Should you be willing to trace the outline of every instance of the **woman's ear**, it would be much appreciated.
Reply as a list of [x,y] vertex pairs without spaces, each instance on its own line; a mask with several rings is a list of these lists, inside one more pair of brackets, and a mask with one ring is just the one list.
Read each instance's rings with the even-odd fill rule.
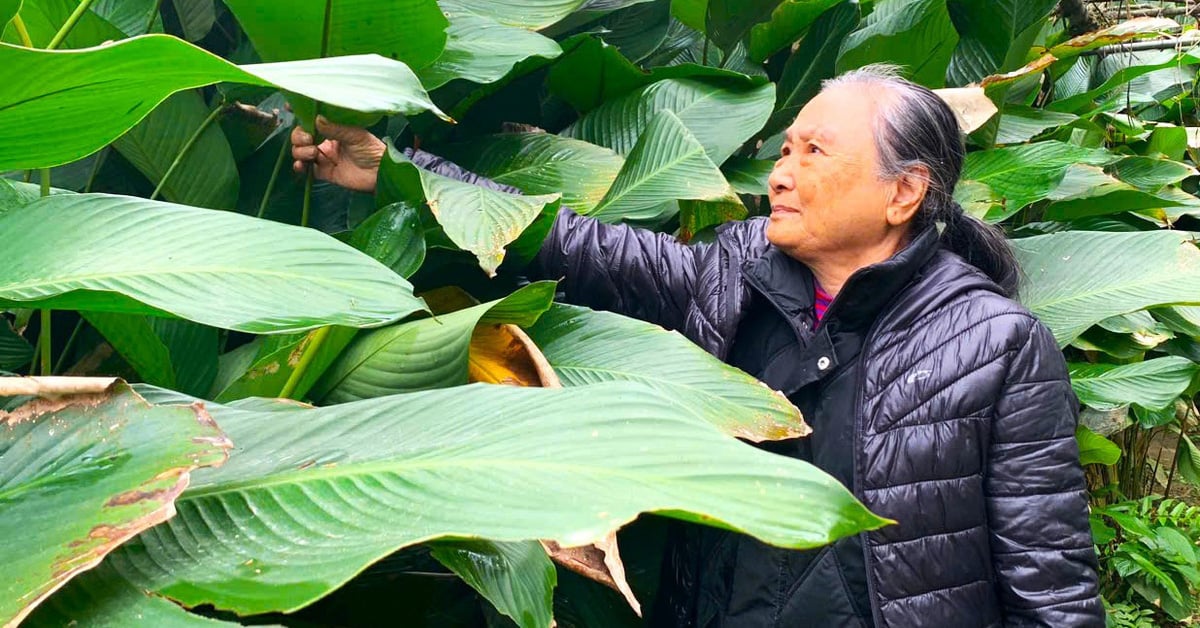
[[911,221],[920,207],[925,196],[928,191],[929,181],[929,172],[924,166],[916,166],[893,181],[895,188],[887,209],[887,220],[890,225],[896,227],[901,226]]

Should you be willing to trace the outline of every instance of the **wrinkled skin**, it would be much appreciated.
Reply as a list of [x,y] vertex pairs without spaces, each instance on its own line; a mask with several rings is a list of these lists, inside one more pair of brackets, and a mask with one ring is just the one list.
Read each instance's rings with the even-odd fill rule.
[[903,176],[894,180],[882,180],[872,123],[888,95],[877,89],[853,84],[829,89],[810,100],[787,130],[787,138],[768,181],[772,214],[765,234],[770,242],[811,268],[824,289],[835,295],[851,273],[860,268],[889,258],[906,243],[911,221],[926,191],[927,184],[921,176]]

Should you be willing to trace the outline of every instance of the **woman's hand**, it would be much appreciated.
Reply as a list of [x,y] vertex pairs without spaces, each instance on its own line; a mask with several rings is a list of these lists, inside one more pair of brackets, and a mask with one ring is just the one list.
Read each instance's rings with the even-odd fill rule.
[[356,191],[371,192],[375,189],[379,165],[386,148],[385,144],[365,129],[331,123],[319,115],[316,120],[317,131],[326,139],[317,147],[311,135],[298,126],[294,127],[291,138],[294,171],[302,172],[311,164],[315,169],[314,175],[318,178]]

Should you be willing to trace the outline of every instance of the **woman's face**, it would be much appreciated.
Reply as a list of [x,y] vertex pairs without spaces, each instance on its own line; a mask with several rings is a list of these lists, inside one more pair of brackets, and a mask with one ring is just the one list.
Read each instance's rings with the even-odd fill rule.
[[888,208],[894,202],[896,185],[879,179],[878,156],[872,124],[881,98],[887,97],[883,90],[857,85],[845,85],[831,88],[814,97],[801,111],[787,131],[787,138],[769,179],[769,195],[772,211],[766,233],[770,242],[800,261],[810,262],[831,254],[844,257],[853,250],[867,250],[882,243],[895,226],[889,225]]

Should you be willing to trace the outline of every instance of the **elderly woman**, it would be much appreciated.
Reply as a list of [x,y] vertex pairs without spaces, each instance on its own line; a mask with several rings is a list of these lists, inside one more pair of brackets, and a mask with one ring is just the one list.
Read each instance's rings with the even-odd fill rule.
[[[677,328],[708,351],[782,391],[802,410],[814,429],[811,437],[769,445],[778,453],[810,461],[844,483],[872,510],[899,523],[810,551],[785,551],[727,531],[690,529],[671,557],[660,623],[693,626],[877,626],[881,627],[1104,626],[1083,478],[1074,437],[1078,410],[1061,354],[1048,330],[1013,300],[1020,272],[1003,234],[967,215],[951,198],[965,155],[954,114],[934,93],[878,66],[837,77],[806,105],[792,124],[769,179],[771,216],[723,226],[714,243],[691,246],[626,226],[607,226],[563,210],[541,251],[534,273],[558,279],[569,300]],[[296,168],[316,160],[318,176],[361,190],[372,190],[382,145],[363,130],[325,126],[336,163],[319,155],[307,133],[294,133]]]

